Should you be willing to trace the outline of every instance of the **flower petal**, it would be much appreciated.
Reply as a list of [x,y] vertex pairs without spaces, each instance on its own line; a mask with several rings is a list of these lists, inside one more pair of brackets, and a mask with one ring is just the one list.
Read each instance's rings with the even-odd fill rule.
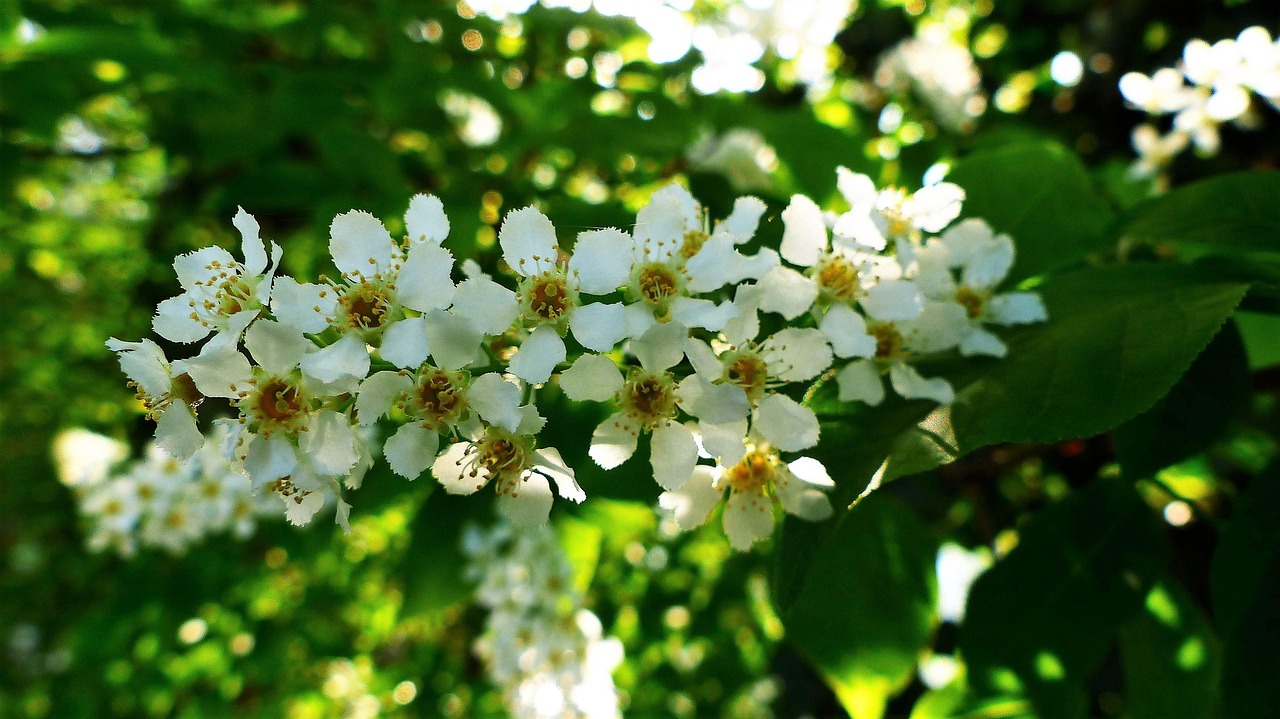
[[907,320],[913,319],[919,316],[924,304],[924,298],[916,284],[906,280],[886,280],[867,288],[866,293],[860,300],[860,304],[869,317],[874,320],[884,322]]
[[324,285],[308,283],[299,283],[289,276],[282,276],[274,279],[271,297],[271,309],[277,320],[285,324],[292,326],[305,333],[316,334],[326,330],[337,309],[337,296],[335,291]]
[[278,376],[283,376],[297,367],[309,349],[313,349],[314,345],[295,328],[272,320],[263,320],[254,324],[245,335],[245,346],[253,358],[267,373]]
[[355,403],[355,412],[358,422],[363,426],[372,425],[387,413],[399,396],[413,388],[413,380],[408,376],[392,371],[380,371],[361,382]]
[[975,327],[966,334],[959,345],[959,351],[962,356],[975,356],[1004,357],[1007,353],[1007,346],[997,337],[988,331]]
[[610,352],[626,337],[626,321],[624,307],[621,303],[592,303],[577,308],[570,317],[569,325],[575,339],[585,348],[599,352]]
[[443,208],[442,202],[434,195],[416,194],[410,201],[404,217],[407,235],[412,243],[423,242],[439,245],[447,236],[450,230],[450,224]]
[[738,316],[739,308],[729,301],[724,301],[719,304],[707,299],[678,296],[672,301],[671,308],[672,319],[687,327],[694,327],[706,329],[713,332],[723,329],[728,322]]
[[427,320],[423,317],[414,317],[393,322],[384,332],[379,350],[380,357],[400,368],[415,368],[422,364],[430,354],[431,347],[427,335]]
[[634,454],[637,446],[639,429],[631,420],[620,412],[609,417],[596,428],[592,436],[589,455],[598,465],[607,470],[612,469],[622,464]]
[[537,527],[546,524],[553,501],[553,495],[547,479],[540,474],[528,473],[523,478],[510,481],[506,492],[501,492],[495,506],[499,514],[516,527],[521,528]]
[[761,357],[766,361],[770,376],[785,382],[801,382],[809,380],[819,375],[831,365],[833,355],[825,335],[819,330],[812,328],[785,328],[765,340],[760,346]]
[[160,302],[152,321],[152,328],[158,335],[173,342],[190,343],[198,341],[209,334],[210,328],[195,317],[188,296],[184,294]]
[[495,372],[490,372],[477,377],[467,390],[467,402],[487,423],[512,431],[516,431],[521,421],[520,404],[520,387],[503,379],[501,375]]
[[630,274],[634,241],[630,235],[616,228],[607,228],[583,232],[579,234],[568,265],[569,270],[577,276],[580,291],[597,295],[607,294],[627,284]]
[[723,467],[730,467],[738,463],[745,454],[746,449],[745,445],[748,429],[748,423],[746,418],[738,421],[720,424],[699,423],[699,430],[704,451],[710,458],[714,459]]
[[840,401],[860,401],[872,406],[880,404],[884,400],[885,392],[884,385],[875,363],[869,359],[854,361],[847,365],[837,373],[837,381],[839,389],[838,397]]
[[267,257],[264,243],[260,237],[260,226],[254,217],[245,211],[241,206],[238,210],[232,221],[242,238],[242,250],[245,272],[250,275],[257,275],[263,273],[267,265]]
[[509,364],[510,371],[518,377],[532,384],[541,384],[547,382],[554,368],[566,358],[566,348],[563,340],[552,326],[544,325],[534,330],[523,342]]
[[202,349],[200,354],[185,361],[187,372],[201,393],[208,397],[237,398],[241,391],[248,391],[251,381],[252,371],[249,361],[236,349],[211,342]]
[[780,214],[785,226],[779,252],[782,257],[792,264],[804,267],[814,266],[828,246],[828,237],[822,211],[812,200],[803,195],[793,195],[789,206]]
[[567,370],[560,374],[558,382],[568,398],[574,401],[591,401],[602,402],[611,399],[616,392],[622,388],[624,382],[623,377],[615,362],[607,356],[592,354],[584,354]]
[[453,312],[436,309],[424,314],[426,336],[433,360],[439,367],[449,370],[458,370],[474,362],[480,353],[480,344],[482,337],[470,320]]
[[392,437],[388,438],[384,446],[384,454],[392,470],[397,474],[410,480],[418,478],[434,461],[438,450],[440,437],[436,431],[424,428],[417,423],[411,422],[400,427]]
[[189,290],[199,284],[210,284],[212,279],[238,264],[230,252],[220,247],[211,246],[177,256],[173,264],[179,282],[184,290]]
[[857,357],[868,358],[874,356],[878,343],[867,331],[867,326],[864,317],[846,304],[835,304],[830,307],[819,324],[819,329],[829,340],[836,356],[842,358]]
[[744,390],[736,384],[714,384],[699,375],[693,375],[681,381],[677,389],[680,405],[686,412],[703,422],[718,424],[737,421],[746,417],[750,410],[750,405]]
[[558,245],[553,222],[542,213],[531,206],[509,212],[499,229],[499,241],[505,261],[516,273],[527,277],[552,268],[556,262]]
[[904,398],[911,399],[928,399],[945,405],[954,401],[954,391],[949,382],[941,378],[923,378],[915,368],[899,361],[890,368],[890,381],[895,391]]
[[672,512],[679,527],[686,531],[693,529],[704,523],[711,512],[723,497],[723,491],[714,487],[715,469],[704,465],[694,467],[692,475],[679,489],[664,492],[659,498],[659,504],[662,508]]
[[431,468],[434,477],[449,494],[473,494],[485,485],[489,479],[489,472],[470,455],[473,445],[469,442],[459,442],[451,445],[436,458]]
[[1038,294],[1031,292],[1014,292],[994,296],[988,302],[986,308],[986,318],[994,323],[1002,325],[1011,325],[1035,323],[1047,320],[1047,314],[1042,300]]
[[630,343],[630,350],[637,358],[643,368],[650,372],[660,372],[676,365],[684,358],[684,347],[689,334],[688,328],[679,323],[672,322],[653,326],[641,336]]
[[792,320],[809,310],[818,296],[818,286],[813,280],[790,268],[779,266],[770,271],[759,280],[758,285],[763,293],[759,305],[760,310],[781,314],[786,320]]
[[453,310],[456,314],[468,318],[484,335],[501,335],[509,328],[519,314],[519,306],[514,292],[498,284],[488,277],[481,275],[466,279],[458,285],[453,298]]
[[432,309],[443,309],[451,305],[455,292],[455,286],[451,278],[454,260],[449,251],[435,244],[423,243],[412,247],[397,276],[396,283],[397,298],[401,304],[419,312],[425,312]]
[[331,224],[329,249],[335,264],[345,277],[371,277],[376,274],[386,275],[399,252],[389,233],[378,218],[364,211],[353,210],[336,216]]
[[557,493],[563,498],[576,503],[580,503],[586,498],[586,494],[576,481],[573,469],[566,464],[555,448],[548,447],[538,449],[533,452],[533,465],[536,471],[548,477],[555,485]]
[[772,534],[774,525],[771,500],[755,492],[731,492],[723,514],[723,526],[731,545],[738,551],[747,551],[757,541],[767,538]]
[[161,449],[179,461],[186,461],[203,446],[204,438],[198,428],[194,414],[185,401],[178,399],[171,404],[159,415],[155,434],[157,443]]
[[729,216],[715,225],[715,234],[726,233],[733,237],[734,244],[740,245],[750,240],[758,228],[760,220],[767,209],[766,203],[755,197],[748,196],[737,198]]
[[299,364],[304,374],[323,383],[332,383],[344,378],[360,380],[367,376],[370,366],[370,358],[366,344],[354,335],[348,333],[332,345],[307,354],[302,358]]
[[254,487],[261,487],[268,483],[289,475],[293,472],[298,462],[297,456],[293,446],[283,435],[275,434],[269,438],[261,435],[255,435],[251,441],[244,462],[245,470],[251,480]]
[[339,476],[344,474],[357,462],[356,437],[345,415],[332,410],[323,410],[312,416],[306,431],[300,435],[300,449],[308,456],[318,472],[325,475]]
[[688,481],[697,462],[698,446],[690,429],[683,424],[673,421],[658,425],[652,432],[651,453],[651,463],[655,481],[666,490],[676,489]]
[[784,395],[770,394],[759,401],[752,424],[753,428],[778,449],[784,451],[798,451],[817,445],[819,437],[819,422],[813,410]]
[[107,347],[118,354],[118,359],[122,370],[143,392],[157,397],[171,391],[170,365],[161,348],[152,340],[144,339],[139,342],[128,342],[110,338],[106,343]]

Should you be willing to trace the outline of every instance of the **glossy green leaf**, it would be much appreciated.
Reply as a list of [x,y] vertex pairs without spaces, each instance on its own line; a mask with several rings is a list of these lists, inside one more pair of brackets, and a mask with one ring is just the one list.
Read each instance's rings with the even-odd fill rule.
[[1114,437],[1116,453],[1126,474],[1133,477],[1142,477],[1189,457],[1212,443],[1239,412],[1247,398],[1249,380],[1248,363],[1240,334],[1233,323],[1228,323],[1215,337],[1171,390],[1153,407],[1117,428]]
[[1241,172],[1214,177],[1177,188],[1136,208],[1125,225],[1124,236],[1136,241],[1198,245],[1200,251],[1216,253],[1247,251],[1280,252],[1280,215],[1275,211],[1280,199],[1280,172]]
[[788,638],[818,668],[854,719],[882,716],[886,700],[912,676],[918,655],[932,633],[936,590],[934,574],[936,544],[913,513],[889,496],[876,495],[854,507],[843,519],[828,550],[814,557],[814,577],[784,617]]
[[1116,630],[1139,611],[1155,577],[1162,571],[1164,545],[1154,516],[1128,483],[1102,480],[1041,512],[1026,525],[1015,548],[978,579],[970,593],[965,622],[961,630],[960,649],[968,664],[970,683],[978,693],[1007,694],[1021,692],[1033,703],[1041,719],[1082,718],[1088,714],[1085,683],[1103,662]]
[[1142,611],[1120,629],[1119,648],[1125,679],[1125,714],[1132,719],[1207,719],[1216,715],[1218,685],[1221,669],[1221,647],[1206,618],[1187,592],[1168,576],[1153,585],[1144,600]]
[[1010,279],[1018,280],[1075,262],[1089,254],[1105,249],[1110,241],[1105,232],[1113,218],[1109,207],[1098,193],[1084,165],[1075,154],[1057,145],[1045,143],[1007,146],[974,154],[957,163],[946,179],[959,185],[967,192],[962,216],[982,218],[998,231],[1010,234],[1017,246],[1017,256]]

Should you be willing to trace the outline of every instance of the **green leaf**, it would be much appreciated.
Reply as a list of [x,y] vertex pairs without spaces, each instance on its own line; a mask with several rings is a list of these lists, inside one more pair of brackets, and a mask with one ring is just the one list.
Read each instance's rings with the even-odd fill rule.
[[1249,363],[1249,369],[1254,370],[1280,365],[1280,316],[1247,312],[1238,312],[1234,317],[1241,333]]
[[1155,583],[1144,600],[1143,610],[1120,630],[1120,654],[1125,676],[1125,715],[1131,719],[1205,719],[1214,716],[1221,662],[1221,648],[1206,618],[1185,590],[1169,577]]
[[1103,480],[1044,510],[1026,526],[1015,549],[978,579],[971,591],[959,649],[968,664],[970,684],[978,694],[1008,695],[1020,691],[1034,704],[1040,718],[1085,717],[1087,698],[1084,683],[1103,662],[1116,629],[1139,610],[1155,577],[1162,572],[1163,538],[1150,510],[1127,483]]
[[1181,187],[1137,207],[1129,217],[1123,233],[1126,238],[1143,242],[1199,245],[1203,251],[1229,253],[1243,251],[1280,252],[1280,213],[1275,212],[1280,199],[1280,172],[1241,172],[1214,177]]
[[1214,555],[1210,578],[1211,595],[1215,622],[1225,638],[1237,629],[1264,580],[1267,569],[1280,554],[1280,464],[1273,464],[1258,475],[1239,499],[1235,511],[1222,535]]
[[961,186],[967,192],[962,216],[982,218],[997,230],[1011,235],[1017,247],[1017,258],[1010,277],[1016,281],[1074,262],[1089,254],[1106,248],[1110,241],[1105,232],[1113,218],[1109,207],[1098,193],[1084,165],[1075,154],[1057,145],[1046,143],[1005,147],[973,154],[956,164],[946,179]]
[[[1249,286],[1245,284],[1213,281],[1180,264],[1136,264],[1079,270],[1051,278],[1039,287],[1050,315],[1048,323],[1017,328],[1006,336],[1010,351],[1005,359],[968,359],[949,365],[958,400],[951,408],[893,398],[876,408],[815,402],[817,411],[835,414],[822,426],[823,440],[814,455],[829,467],[837,486],[832,501],[837,508],[850,505],[866,488],[876,470],[885,462],[883,481],[930,469],[984,446],[1004,442],[1046,443],[1100,434],[1152,407],[1174,385],[1231,314]],[[774,582],[775,598],[783,608],[798,595],[808,575],[813,549],[827,542],[832,523],[815,524],[789,519],[784,526]]]
[[827,680],[853,719],[882,716],[887,699],[912,677],[919,652],[931,637],[936,590],[933,566],[938,548],[916,516],[890,496],[875,495],[846,514],[828,550],[814,557],[814,578],[783,618],[789,638]]
[[588,590],[600,559],[603,531],[594,524],[569,515],[562,515],[556,522],[556,537],[572,569],[574,589],[580,593],[584,593]]
[[1114,437],[1117,456],[1126,474],[1134,478],[1149,476],[1156,471],[1192,456],[1214,441],[1241,409],[1248,395],[1249,372],[1241,335],[1233,323],[1228,323],[1214,338],[1173,388],[1154,407],[1117,428]]

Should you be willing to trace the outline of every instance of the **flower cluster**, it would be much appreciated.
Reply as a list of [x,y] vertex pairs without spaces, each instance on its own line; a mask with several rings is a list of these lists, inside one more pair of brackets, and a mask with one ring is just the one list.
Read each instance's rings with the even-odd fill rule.
[[1177,68],[1162,68],[1149,76],[1134,72],[1126,73],[1120,80],[1120,91],[1131,105],[1151,116],[1173,115],[1172,129],[1163,136],[1155,124],[1147,123],[1136,127],[1131,138],[1139,159],[1132,171],[1141,176],[1155,175],[1191,144],[1203,155],[1216,155],[1220,144],[1220,127],[1228,122],[1244,129],[1255,129],[1261,122],[1254,96],[1280,109],[1280,40],[1273,41],[1265,27],[1253,26],[1242,31],[1236,39],[1223,39],[1211,45],[1202,39],[1194,39],[1187,43]]
[[[591,434],[589,457],[607,471],[646,451],[653,478],[685,528],[704,521],[728,490],[724,524],[739,550],[771,534],[777,508],[812,520],[828,516],[831,480],[817,460],[789,456],[818,445],[819,419],[800,399],[823,376],[835,376],[841,400],[879,404],[889,388],[905,397],[949,403],[955,394],[945,379],[920,375],[917,360],[941,352],[1000,357],[1006,348],[990,327],[1040,321],[1046,314],[1036,294],[997,291],[1014,260],[1013,242],[975,218],[956,223],[965,194],[958,186],[941,182],[916,191],[877,188],[869,177],[841,169],[837,181],[848,207],[830,214],[798,194],[781,213],[782,244],[753,250],[767,205],[754,197],[739,197],[728,216],[714,222],[685,188],[673,184],[655,191],[629,231],[610,227],[583,231],[566,247],[551,220],[533,206],[508,212],[497,235],[507,276],[489,277],[472,261],[458,269],[444,242],[450,225],[438,198],[414,196],[403,220],[407,233],[398,243],[375,216],[354,210],[333,219],[329,249],[339,276],[311,284],[275,274],[281,249],[267,253],[255,220],[242,211],[234,219],[242,237],[243,261],[216,247],[181,256],[174,264],[184,293],[159,305],[153,328],[168,341],[205,344],[191,357],[171,362],[157,343],[110,340],[144,407],[157,421],[157,442],[181,460],[203,447],[195,414],[207,398],[224,398],[235,412],[225,456],[258,487],[283,496],[291,522],[305,523],[333,496],[343,526],[351,509],[341,494],[358,488],[379,449],[394,472],[412,481],[427,471],[451,494],[470,494],[492,486],[501,515],[522,528],[545,524],[555,497],[581,503],[586,495],[557,449],[539,444],[538,388],[554,381],[571,401],[601,403],[609,415]],[[366,430],[386,417],[398,426],[379,448]]]
[[501,688],[507,709],[514,718],[577,717],[585,719],[620,717],[617,694],[611,674],[624,658],[622,644],[615,638],[603,638],[602,624],[595,614],[583,606],[583,596],[572,589],[572,570],[550,527],[513,534],[510,525],[500,524],[488,530],[467,529],[462,546],[469,559],[467,577],[477,583],[477,602],[490,611],[483,634],[476,640],[475,651],[484,661],[493,682]]
[[[949,29],[936,25],[923,28],[917,37],[904,40],[885,53],[879,60],[874,77],[875,84],[886,93],[898,97],[913,92],[925,105],[940,125],[952,132],[970,132],[976,120],[985,111],[987,100],[982,88],[981,74],[967,45],[954,39]],[[891,132],[902,122],[901,108],[895,104],[886,107],[879,120],[882,131]]]
[[118,441],[83,430],[70,430],[60,435],[53,446],[60,479],[74,491],[80,513],[89,522],[87,545],[95,552],[110,549],[124,556],[133,556],[139,546],[160,548],[177,555],[207,536],[231,531],[240,540],[252,535],[259,518],[279,516],[279,504],[253,492],[242,474],[223,456],[221,445],[228,437],[229,427],[221,423],[196,453],[180,462],[152,443],[141,458],[120,466],[129,453],[127,447]]

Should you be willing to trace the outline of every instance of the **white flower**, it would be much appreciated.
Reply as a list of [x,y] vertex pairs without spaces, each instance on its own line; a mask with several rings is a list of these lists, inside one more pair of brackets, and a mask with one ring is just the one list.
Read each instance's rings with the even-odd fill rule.
[[761,275],[777,263],[776,255],[766,250],[754,256],[745,256],[737,248],[751,239],[766,208],[763,202],[753,197],[738,198],[730,215],[710,228],[703,208],[682,185],[670,184],[655,192],[648,203],[637,215],[635,229],[626,247],[616,249],[613,261],[626,268],[625,284],[629,302],[626,309],[628,337],[640,337],[656,323],[677,322],[687,327],[718,331],[735,316],[733,305],[694,296],[717,290],[726,285]]
[[[784,231],[779,253],[787,262],[806,269],[804,274],[784,266],[775,267],[758,282],[761,294],[759,309],[775,312],[790,320],[808,311],[815,302],[825,305],[860,303],[884,316],[892,316],[896,319],[909,319],[918,315],[923,300],[914,286],[899,279],[901,268],[892,260],[838,240],[831,242],[820,208],[805,196],[795,195],[782,215]],[[842,177],[854,177],[842,168]],[[878,232],[870,222],[871,231]]]
[[555,483],[559,496],[574,502],[581,502],[586,495],[576,482],[572,468],[568,467],[554,448],[537,448],[534,435],[545,421],[530,404],[522,408],[522,420],[515,431],[488,425],[470,440],[452,444],[433,462],[432,471],[437,480],[450,494],[472,494],[492,482],[499,497],[498,510],[512,524],[523,527],[538,526],[547,521],[553,498],[549,480]]
[[[332,326],[342,333],[341,339],[308,358],[310,372],[331,382],[343,377],[362,379],[370,366],[365,343],[381,343],[384,358],[394,361],[417,351],[415,346],[442,310],[450,306],[456,288],[451,278],[453,256],[440,245],[449,232],[449,222],[437,197],[419,194],[412,198],[405,216],[407,253],[392,238],[379,219],[366,212],[352,211],[336,216],[330,228],[330,253],[342,276],[342,282],[329,285],[297,282],[288,276],[277,279],[271,307],[280,321],[312,335]],[[401,320],[403,307],[424,315],[408,320]]]
[[889,240],[917,242],[922,233],[938,233],[959,216],[965,196],[964,191],[955,184],[944,182],[928,185],[912,193],[898,186],[878,190],[868,176],[850,171],[842,167],[838,171],[838,189],[852,208],[837,218],[832,230],[837,237],[846,238],[874,250],[885,249]]
[[430,365],[423,365],[412,373],[387,371],[376,373],[362,383],[356,402],[357,417],[362,425],[372,424],[395,404],[410,419],[385,444],[384,453],[393,471],[409,479],[415,479],[434,462],[439,447],[440,435],[456,433],[473,434],[480,431],[480,420],[514,432],[521,421],[519,387],[502,379],[498,373],[486,373],[474,379],[465,371],[452,371]]
[[1171,68],[1161,68],[1149,77],[1138,72],[1129,72],[1122,76],[1119,82],[1119,89],[1128,102],[1150,114],[1169,114],[1181,111],[1193,102],[1196,97],[1194,90],[1186,85],[1181,73]]
[[117,353],[122,369],[130,379],[130,385],[137,389],[137,397],[143,404],[150,418],[157,422],[156,439],[159,446],[176,459],[187,459],[199,449],[204,440],[197,426],[194,408],[203,399],[181,361],[170,363],[159,346],[150,340],[127,342],[112,338],[106,342],[108,348]]
[[[1047,319],[1046,311],[1038,295],[1030,292],[995,293],[995,288],[1005,279],[1014,262],[1014,244],[1007,235],[994,233],[991,227],[979,219],[969,219],[949,229],[937,240],[933,240],[917,254],[920,270],[917,282],[926,296],[933,300],[955,302],[964,308],[970,323],[958,346],[962,356],[980,355],[1003,357],[1008,350],[999,338],[982,328],[982,324],[1011,325],[1041,322]],[[959,282],[952,274],[953,269],[960,272]]]
[[[566,358],[566,349],[562,336],[568,329],[583,347],[598,352],[608,352],[626,336],[622,304],[583,303],[579,293],[605,294],[614,290],[620,283],[610,285],[619,270],[606,257],[584,252],[562,263],[554,226],[548,218],[532,206],[508,213],[498,233],[505,261],[521,278],[517,293],[522,321],[533,329],[510,363],[510,372],[532,384],[546,383],[556,366]],[[597,233],[623,234],[616,230],[604,230]],[[579,243],[592,242],[580,238]]]
[[874,340],[874,348],[869,357],[854,360],[837,373],[840,401],[861,401],[871,405],[878,405],[884,398],[883,374],[887,374],[894,391],[907,399],[928,399],[944,405],[954,401],[954,391],[949,382],[941,378],[925,379],[909,362],[912,357],[940,352],[957,347],[970,327],[969,318],[963,306],[951,301],[927,301],[917,318],[910,320],[890,320],[871,314],[865,330]]
[[[585,355],[560,376],[559,383],[571,400],[613,401],[615,411],[596,428],[592,436],[590,455],[603,469],[612,469],[629,459],[636,451],[639,433],[652,433],[651,462],[654,480],[665,489],[675,488],[687,480],[697,460],[697,446],[692,431],[677,420],[678,408],[684,398],[674,376],[668,370],[683,359],[682,346],[688,333],[682,326],[672,323],[653,327],[642,337],[632,342],[631,347],[641,366],[631,368],[625,378],[612,359],[597,355]],[[745,401],[741,408],[745,415]]]
[[746,128],[733,128],[719,135],[707,133],[685,152],[691,169],[703,172],[722,174],[736,191],[769,190],[773,183],[772,174],[778,165],[776,153],[759,132]]
[[1146,178],[1154,176],[1169,166],[1174,158],[1188,147],[1191,138],[1185,132],[1172,131],[1162,136],[1155,127],[1147,123],[1134,128],[1131,136],[1133,147],[1140,159],[1129,170],[1136,177]]
[[[748,322],[726,328],[725,341],[714,348],[699,340],[689,339],[684,350],[697,373],[682,384],[690,383],[689,393],[708,382],[741,388],[752,408],[753,426],[774,446],[784,451],[798,451],[815,445],[818,440],[818,421],[812,410],[776,390],[784,384],[809,381],[822,373],[832,363],[833,353],[822,332],[812,328],[784,328],[759,343],[754,339],[759,330],[758,323]],[[724,413],[727,403],[739,401],[732,394],[719,397],[702,397],[684,402],[686,410],[706,424],[721,424],[727,420],[712,416]],[[744,303],[751,304],[754,293],[749,285],[738,290]],[[754,317],[754,311],[744,312],[745,317]]]
[[822,464],[815,459],[802,457],[788,464],[783,463],[774,447],[759,437],[740,437],[735,451],[717,458],[717,466],[698,465],[690,479],[680,489],[664,492],[659,498],[660,506],[672,512],[680,528],[687,531],[704,523],[711,512],[729,492],[723,515],[723,526],[732,546],[739,551],[746,551],[757,541],[768,538],[772,534],[774,525],[774,505],[779,503],[786,512],[810,521],[820,521],[832,515],[832,509],[826,494],[834,485]]
[[259,235],[260,227],[253,217],[240,208],[232,223],[241,234],[244,263],[239,262],[227,251],[219,247],[209,247],[176,257],[173,265],[184,293],[159,303],[152,327],[161,336],[174,342],[191,343],[201,340],[212,331],[231,334],[236,339],[262,311],[269,301],[272,284],[271,276],[277,266],[281,253],[280,247],[273,242],[269,269],[265,246]]
[[966,132],[972,130],[975,118],[981,114],[987,103],[982,91],[981,76],[967,45],[956,41],[944,27],[935,25],[924,29],[917,37],[904,40],[881,57],[874,75],[875,84],[892,93],[903,94],[911,90],[926,104],[941,125],[954,132]]
[[245,346],[257,365],[253,365],[235,348],[211,342],[198,356],[187,361],[187,369],[196,385],[206,396],[231,398],[240,412],[241,427],[234,449],[255,486],[294,475],[302,468],[325,477],[338,477],[350,471],[360,457],[356,444],[361,441],[346,415],[337,409],[334,398],[354,390],[354,380],[328,384],[306,371],[306,357],[315,346],[295,328],[267,319],[254,324],[245,335]]

